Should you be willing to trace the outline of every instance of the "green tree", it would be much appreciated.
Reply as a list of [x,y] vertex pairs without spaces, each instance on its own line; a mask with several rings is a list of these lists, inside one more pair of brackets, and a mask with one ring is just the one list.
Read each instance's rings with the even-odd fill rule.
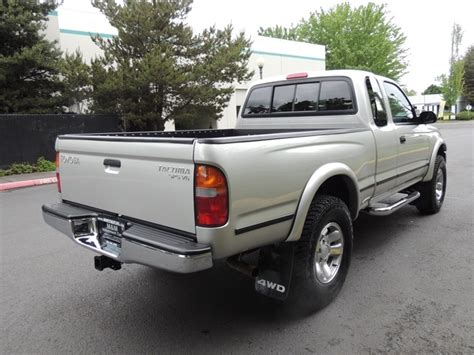
[[439,94],[443,93],[442,92],[442,88],[439,86],[435,84],[432,84],[426,88],[422,93],[422,95]]
[[0,5],[0,113],[42,113],[61,112],[64,104],[64,98],[60,95],[63,88],[59,73],[59,69],[61,58],[61,53],[54,42],[47,41],[42,33],[46,26],[47,14],[55,8],[53,2],[26,1],[14,0],[3,0]]
[[463,93],[467,101],[472,105],[474,105],[474,46],[470,46],[468,49],[466,54],[464,58],[464,91]]
[[63,95],[67,101],[67,105],[73,107],[72,110],[77,113],[84,113],[86,110],[84,106],[88,104],[88,100],[91,95],[92,85],[91,72],[88,65],[84,62],[82,54],[78,51],[71,54],[67,53],[66,54],[61,66],[61,71],[63,78],[64,88]]
[[399,27],[392,22],[385,5],[377,5],[373,3],[352,8],[349,3],[341,3],[327,11],[321,9],[312,13],[308,19],[303,19],[295,27],[285,28],[278,26],[267,28],[260,28],[259,34],[273,37],[293,39],[326,46],[326,69],[359,69],[366,70],[395,79],[400,78],[406,71],[407,65],[405,44],[406,38]]
[[463,90],[464,65],[463,60],[457,60],[452,66],[451,72],[449,76],[443,74],[439,78],[441,85],[443,97],[446,102],[447,107],[449,107],[456,104],[457,99],[459,98]]
[[291,40],[299,40],[296,27],[291,27],[287,28],[282,26],[276,25],[274,27],[262,28],[264,27],[259,27],[258,34],[262,36],[277,38]]
[[162,130],[166,121],[174,120],[176,126],[183,128],[199,123],[208,127],[211,119],[219,118],[233,91],[232,83],[247,80],[252,76],[247,69],[250,43],[243,33],[233,36],[233,28],[229,25],[222,30],[211,27],[198,34],[194,34],[191,28],[185,21],[191,7],[192,0],[159,1],[127,0],[121,6],[112,0],[94,0],[93,5],[105,14],[111,25],[117,29],[118,35],[111,39],[106,39],[96,36],[92,39],[104,52],[104,56],[90,64],[93,75],[93,110],[97,112],[113,112],[119,114],[132,128]]
[[454,105],[462,93],[463,92],[464,76],[464,64],[462,59],[460,59],[459,50],[462,41],[463,33],[462,29],[459,24],[454,23],[451,35],[451,44],[450,67],[449,75],[442,74],[438,80],[440,80],[443,97],[448,107]]
[[412,89],[408,89],[406,86],[402,86],[402,88],[404,92],[407,96],[413,96],[417,95],[417,92],[416,91]]

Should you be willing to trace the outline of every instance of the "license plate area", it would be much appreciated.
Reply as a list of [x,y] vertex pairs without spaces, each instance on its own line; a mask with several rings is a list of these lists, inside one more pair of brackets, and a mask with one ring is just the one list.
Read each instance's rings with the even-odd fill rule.
[[108,252],[112,253],[116,255],[120,254],[121,246],[122,234],[126,227],[127,223],[124,221],[119,219],[100,216],[97,219],[98,232],[99,236],[99,241],[102,249]]

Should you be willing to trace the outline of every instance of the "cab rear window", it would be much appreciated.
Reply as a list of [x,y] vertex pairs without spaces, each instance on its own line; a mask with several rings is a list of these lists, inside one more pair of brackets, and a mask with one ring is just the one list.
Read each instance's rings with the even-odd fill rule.
[[352,88],[348,80],[343,79],[337,80],[331,79],[329,80],[316,80],[312,82],[303,82],[292,84],[287,83],[279,85],[272,85],[257,87],[252,90],[247,100],[242,117],[275,116],[307,115],[328,114],[346,114],[355,112],[355,107]]

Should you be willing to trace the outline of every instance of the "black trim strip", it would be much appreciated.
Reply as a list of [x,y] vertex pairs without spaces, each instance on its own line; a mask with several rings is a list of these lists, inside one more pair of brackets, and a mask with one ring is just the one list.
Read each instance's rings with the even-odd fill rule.
[[412,169],[401,174],[396,175],[396,176],[385,179],[381,181],[376,182],[376,185],[380,185],[390,181],[398,178],[416,171],[417,170],[424,168],[430,165],[428,164],[430,163],[425,164],[425,165]]
[[[83,134],[69,135],[60,135],[57,139],[72,140],[106,141],[117,142],[137,142],[160,143],[192,144],[196,141],[203,144],[223,144],[281,139],[337,134],[356,133],[370,130],[364,127],[358,127],[356,128],[342,128],[300,129],[241,129],[197,131],[167,132],[137,132],[136,134],[126,133]],[[171,134],[177,134],[173,137]]]
[[164,143],[187,144],[193,144],[195,138],[174,138],[168,139],[164,138],[138,137],[131,137],[109,136],[91,136],[69,135],[58,136],[59,139],[66,140],[77,140],[100,141],[125,142],[149,142]]
[[[53,208],[48,205],[42,205],[42,211],[50,214],[64,219],[83,218],[97,217],[97,213],[90,211],[78,211],[78,213],[72,214],[64,212],[62,213],[56,209]],[[62,203],[59,203],[52,206],[57,206]]]
[[281,223],[285,221],[291,220],[295,217],[293,213],[292,215],[290,215],[271,220],[253,225],[238,229],[235,230],[235,234],[237,235],[249,232],[258,229],[262,228],[276,224]]
[[375,184],[372,184],[364,188],[359,190],[361,192],[362,192],[375,187]]
[[252,142],[270,140],[295,138],[316,136],[333,135],[353,133],[371,131],[366,128],[353,128],[351,129],[337,129],[301,131],[292,133],[278,134],[269,134],[250,136],[246,136],[219,138],[209,138],[197,141],[202,144],[228,144],[246,142]]

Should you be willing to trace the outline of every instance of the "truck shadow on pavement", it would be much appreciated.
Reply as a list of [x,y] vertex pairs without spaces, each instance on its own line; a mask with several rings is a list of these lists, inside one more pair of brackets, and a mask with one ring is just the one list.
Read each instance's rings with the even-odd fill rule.
[[[260,326],[268,326],[276,332],[282,327],[306,318],[300,315],[294,316],[270,300],[254,292],[252,280],[227,267],[224,262],[218,262],[213,269],[193,274],[179,275],[140,266],[125,266],[129,280],[125,280],[114,291],[120,299],[120,303],[126,303],[127,307],[115,308],[112,321],[115,334],[130,332],[130,329],[116,329],[128,326],[119,320],[126,319],[128,324],[134,324],[133,331],[143,341],[147,342],[152,340],[142,334],[155,334],[170,339],[185,335],[207,337],[213,335],[220,337],[232,336],[233,331],[250,334]],[[368,258],[377,258],[378,250],[384,248],[391,243],[397,243],[398,238],[404,238],[405,229],[412,227],[420,217],[415,208],[408,208],[390,217],[376,217],[361,215],[354,225],[355,242],[351,269],[341,293],[337,299],[325,309],[311,316],[317,318],[335,310],[348,299],[355,282],[353,275]]]
[[[180,351],[187,349],[191,351],[223,351],[230,348],[237,352],[260,345],[262,334],[276,342],[283,340],[286,332],[305,335],[304,329],[311,329],[311,334],[324,331],[328,322],[344,330],[347,336],[357,331],[346,324],[346,319],[355,317],[361,307],[366,310],[365,301],[373,300],[379,288],[377,283],[373,284],[374,288],[363,289],[361,285],[372,279],[371,272],[384,263],[384,253],[394,253],[407,239],[416,237],[418,231],[431,217],[420,217],[415,208],[406,208],[391,216],[377,217],[362,215],[354,224],[355,241],[351,268],[342,291],[332,304],[315,314],[303,316],[290,312],[273,301],[254,292],[253,280],[227,267],[224,262],[218,262],[213,269],[193,274],[174,274],[138,265],[125,265],[120,272],[108,270],[99,273],[94,270],[87,271],[87,278],[93,278],[100,288],[87,287],[79,290],[72,299],[66,298],[51,309],[48,317],[55,315],[70,314],[75,323],[64,322],[59,333],[65,336],[77,332],[94,337],[100,336],[102,346],[107,346],[110,351],[123,353],[156,352],[158,348]],[[342,340],[330,337],[324,341],[327,347]],[[384,276],[379,276],[378,282],[384,282]]]

